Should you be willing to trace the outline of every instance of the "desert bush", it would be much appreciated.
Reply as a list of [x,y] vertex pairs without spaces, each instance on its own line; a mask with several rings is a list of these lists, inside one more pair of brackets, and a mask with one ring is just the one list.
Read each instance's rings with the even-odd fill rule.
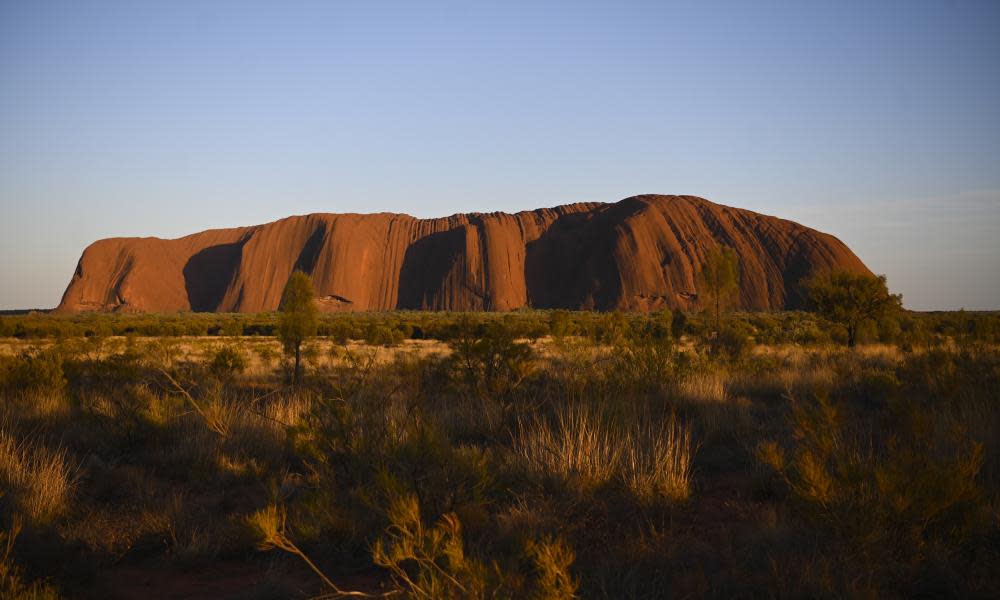
[[454,338],[449,343],[452,350],[452,364],[467,388],[481,395],[496,397],[506,397],[518,388],[531,371],[534,361],[532,349],[528,344],[518,341],[513,331],[502,322],[488,323],[480,335],[470,323],[461,323]]
[[672,384],[678,364],[677,357],[671,338],[637,338],[620,342],[611,361],[612,365],[610,373],[611,385],[624,394],[653,393],[662,391]]
[[453,445],[436,427],[426,425],[415,428],[408,438],[388,455],[383,470],[405,489],[412,491],[418,495],[424,508],[438,514],[454,511],[464,515],[483,513],[495,488],[494,466],[491,453],[473,445]]
[[934,427],[934,416],[898,406],[893,410],[894,434],[884,439],[870,436],[857,416],[849,415],[846,407],[821,396],[814,401],[795,401],[791,418],[794,441],[788,449],[771,440],[758,445],[757,457],[783,479],[794,499],[800,515],[850,548],[850,558],[879,578],[899,582],[900,573],[919,568],[935,553],[955,553],[985,524],[980,506],[981,494],[976,479],[983,462],[983,446],[950,428]]
[[233,319],[225,322],[222,326],[220,332],[221,335],[232,337],[236,337],[244,335],[244,323],[237,319]]
[[896,343],[899,339],[902,333],[899,316],[898,314],[889,314],[878,320],[877,325],[877,331],[878,339],[881,343],[890,344]]
[[560,310],[555,310],[550,313],[549,318],[549,333],[555,340],[560,341],[567,336],[572,334],[570,319],[568,311]]
[[902,387],[894,369],[874,368],[860,368],[850,374],[844,384],[849,394],[855,399],[873,405],[885,404],[893,398]]
[[345,344],[352,338],[357,337],[352,324],[343,319],[338,319],[328,322],[326,322],[321,325],[319,333],[327,337],[336,344]]
[[619,310],[608,314],[596,315],[591,321],[590,336],[594,342],[605,345],[616,346],[629,336],[631,327],[627,316]]
[[246,370],[248,362],[245,354],[240,348],[234,345],[226,345],[217,349],[212,356],[208,366],[210,371],[218,377],[225,379],[229,379]]
[[270,345],[265,343],[266,344],[258,344],[254,349],[259,359],[265,370],[270,370],[278,357],[278,353]]
[[377,468],[377,463],[364,462],[381,458],[392,448],[405,441],[413,422],[409,417],[409,406],[403,404],[393,390],[381,387],[392,383],[385,380],[375,381],[376,366],[374,353],[363,357],[353,352],[346,352],[344,356],[346,363],[334,369],[333,375],[336,380],[335,392],[330,396],[317,396],[312,398],[299,426],[292,432],[297,451],[317,465],[338,471],[338,477],[353,477],[358,470]]
[[758,315],[751,315],[749,323],[753,331],[752,335],[757,343],[764,344],[777,344],[783,341],[783,333],[782,322],[778,318],[770,314],[765,313]]
[[320,371],[322,355],[320,347],[318,343],[313,342],[305,345],[302,351],[302,357],[310,368],[314,371]]
[[815,345],[829,342],[831,339],[829,331],[823,327],[815,315],[811,313],[795,312],[783,316],[780,335],[771,343],[793,343],[803,345]]
[[689,333],[688,328],[689,320],[687,314],[682,311],[678,310],[672,313],[671,326],[671,332],[673,337],[678,340],[685,334]]
[[901,406],[911,412],[936,416],[937,427],[949,427],[984,445],[983,480],[992,484],[993,489],[1000,489],[1000,396],[1000,355],[994,350],[972,347],[955,352],[935,348],[925,352],[908,354],[897,370],[898,386],[897,395],[906,398],[909,402],[890,404],[889,409],[896,410]]
[[752,350],[754,345],[751,335],[752,329],[747,323],[741,320],[730,320],[720,329],[715,337],[711,340],[710,347],[712,354],[733,361],[740,361],[746,358]]
[[406,338],[402,331],[385,326],[376,325],[375,323],[371,323],[365,330],[364,340],[367,344],[375,346],[392,347],[398,345]]
[[17,357],[0,357],[0,385],[10,390],[26,391],[31,390],[61,391],[67,384],[63,369],[63,358],[60,352],[54,349],[41,350],[24,352]]
[[900,367],[900,379],[911,394],[916,394],[928,401],[947,398],[954,402],[966,402],[981,399],[995,399],[1000,397],[1000,359],[995,351],[984,348],[968,347],[956,352],[943,349],[934,349],[909,355]]
[[[409,364],[404,361],[381,366],[374,362],[374,354],[363,357],[351,351],[344,354],[345,364],[337,365],[331,372],[335,385],[331,396],[315,396],[291,434],[296,451],[318,479],[348,493],[352,490],[372,487],[376,476],[392,478],[421,491],[428,502],[440,497],[442,504],[463,498],[460,472],[466,472],[474,453],[456,450],[442,432],[425,418],[421,407],[422,397],[416,389],[410,389],[410,398],[398,393],[400,384],[407,381]],[[419,372],[411,374],[419,380]]]
[[[292,430],[300,426],[311,407],[312,396],[302,391],[290,394],[251,401],[231,400],[225,404],[229,413],[215,418],[227,420],[227,435],[222,447],[226,460],[233,461],[253,462],[263,468],[280,466],[287,452]],[[239,470],[229,470],[235,473]]]
[[140,360],[156,367],[169,369],[175,367],[182,357],[184,353],[183,349],[179,341],[174,338],[159,338],[150,341],[144,348],[135,352],[134,357],[138,362]]

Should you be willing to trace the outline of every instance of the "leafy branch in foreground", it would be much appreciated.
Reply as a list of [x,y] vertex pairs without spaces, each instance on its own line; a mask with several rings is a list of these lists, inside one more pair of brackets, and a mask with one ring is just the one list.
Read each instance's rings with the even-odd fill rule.
[[438,599],[443,598],[480,598],[485,596],[487,572],[485,565],[475,560],[466,558],[458,516],[452,513],[444,515],[438,524],[428,529],[422,520],[416,495],[409,495],[395,499],[389,509],[388,516],[391,523],[384,536],[375,543],[373,550],[374,563],[388,569],[396,581],[414,598]]
[[264,550],[279,549],[299,557],[313,571],[317,574],[327,587],[331,589],[333,593],[322,596],[326,598],[349,597],[379,598],[391,596],[397,594],[399,590],[394,590],[380,594],[369,594],[364,592],[344,590],[338,587],[286,534],[286,513],[284,509],[273,504],[252,514],[248,519],[248,523],[255,531],[259,538],[258,548]]

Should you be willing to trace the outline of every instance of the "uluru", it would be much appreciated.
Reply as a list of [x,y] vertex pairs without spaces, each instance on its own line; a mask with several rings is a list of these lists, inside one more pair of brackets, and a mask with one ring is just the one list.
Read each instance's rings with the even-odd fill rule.
[[142,238],[112,238],[100,240],[86,248],[57,309],[63,312],[98,311],[170,312],[175,311],[254,312],[276,310],[287,278],[297,268],[311,275],[320,308],[325,311],[380,311],[402,309],[470,311],[507,311],[526,307],[639,311],[698,308],[697,274],[707,252],[720,244],[734,248],[740,260],[739,306],[757,310],[799,308],[804,303],[798,282],[814,271],[835,269],[869,273],[862,261],[836,237],[784,219],[721,205],[693,196],[640,195],[612,203],[579,203],[510,214],[501,212],[458,214],[442,218],[420,219],[404,214],[316,214],[294,216],[263,225],[205,231],[176,239]]

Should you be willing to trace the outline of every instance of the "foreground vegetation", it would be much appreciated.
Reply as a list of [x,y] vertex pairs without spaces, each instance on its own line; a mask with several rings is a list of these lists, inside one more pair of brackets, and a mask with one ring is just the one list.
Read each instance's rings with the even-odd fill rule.
[[0,391],[0,597],[155,597],[157,593],[212,597],[336,597],[346,592],[423,598],[521,598],[715,596],[1000,595],[1000,322],[995,314],[898,314],[858,328],[848,349],[848,332],[809,313],[741,314],[714,328],[712,318],[665,313],[637,315],[531,311],[504,315],[407,313],[320,316],[315,337],[299,347],[301,378],[279,342],[277,315],[25,315],[1,318]]

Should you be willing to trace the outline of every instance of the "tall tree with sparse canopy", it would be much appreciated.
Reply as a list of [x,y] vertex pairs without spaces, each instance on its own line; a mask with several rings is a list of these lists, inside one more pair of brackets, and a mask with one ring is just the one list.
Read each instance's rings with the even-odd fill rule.
[[723,312],[735,298],[739,289],[740,276],[739,267],[739,259],[736,253],[732,248],[725,246],[719,246],[709,251],[698,275],[697,285],[699,294],[705,298],[702,306],[711,307],[714,311],[716,331],[721,331],[721,318]]
[[847,331],[849,348],[856,346],[858,330],[866,321],[877,320],[894,312],[901,308],[901,295],[889,293],[885,275],[877,276],[846,271],[835,271],[816,274],[803,281],[802,285],[813,308],[827,320],[844,326]]
[[309,338],[316,335],[318,324],[318,311],[313,301],[314,293],[311,281],[308,275],[300,271],[295,271],[289,279],[284,289],[280,307],[281,314],[278,331],[279,338],[287,356],[294,356],[294,369],[293,382],[297,384],[301,376],[301,353],[304,342]]

